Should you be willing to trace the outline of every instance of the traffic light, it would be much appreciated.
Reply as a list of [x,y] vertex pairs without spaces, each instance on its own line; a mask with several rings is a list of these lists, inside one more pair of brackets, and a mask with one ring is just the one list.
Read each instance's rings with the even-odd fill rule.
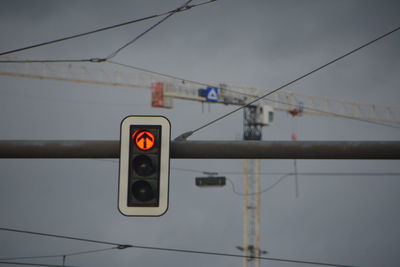
[[169,167],[170,127],[170,123],[165,117],[157,116],[129,116],[124,119],[121,124],[120,151],[119,192],[118,208],[121,213],[128,216],[160,216],[166,212],[168,207]]

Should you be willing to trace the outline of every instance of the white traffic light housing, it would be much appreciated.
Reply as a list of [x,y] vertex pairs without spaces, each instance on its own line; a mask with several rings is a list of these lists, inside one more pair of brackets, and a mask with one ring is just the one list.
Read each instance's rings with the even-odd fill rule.
[[127,216],[160,216],[166,212],[168,208],[169,176],[170,136],[170,123],[165,117],[159,116],[129,116],[124,119],[121,124],[120,149],[119,186],[119,192],[118,207],[120,212]]

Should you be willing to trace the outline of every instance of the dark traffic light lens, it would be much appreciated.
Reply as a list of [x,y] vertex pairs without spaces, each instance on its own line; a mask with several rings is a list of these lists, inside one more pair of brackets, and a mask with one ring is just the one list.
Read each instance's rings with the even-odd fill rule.
[[133,162],[133,168],[136,173],[141,176],[146,176],[151,174],[155,172],[156,170],[151,159],[147,156],[143,155],[141,155],[134,158],[132,164]]
[[133,184],[131,189],[134,197],[138,200],[141,201],[149,201],[153,199],[154,198],[154,194],[153,190],[151,186],[148,182],[141,180],[139,181],[138,181]]

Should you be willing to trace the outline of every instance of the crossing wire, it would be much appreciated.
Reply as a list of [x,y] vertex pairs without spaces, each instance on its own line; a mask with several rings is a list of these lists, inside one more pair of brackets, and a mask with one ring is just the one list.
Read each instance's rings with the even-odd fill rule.
[[23,230],[8,228],[0,227],[0,230],[3,231],[15,232],[25,234],[37,235],[42,236],[51,237],[56,238],[73,240],[87,242],[93,243],[110,245],[119,246],[124,246],[129,247],[129,245],[116,243],[112,242],[95,240],[82,238],[66,236],[64,235],[60,235],[52,234],[37,232]]
[[[322,262],[298,260],[278,258],[266,257],[257,257],[226,253],[215,252],[194,250],[182,249],[149,246],[135,245],[124,245],[113,242],[93,240],[89,239],[58,235],[28,231],[1,227],[0,230],[5,231],[17,232],[19,233],[37,235],[57,238],[73,240],[82,241],[101,244],[108,244],[117,245],[118,249],[133,248],[152,250],[161,251],[182,253],[197,254],[219,256],[234,257],[239,258],[256,259],[274,261],[281,262],[294,263],[314,265],[325,266],[348,267],[356,267],[352,265],[336,264]],[[17,264],[19,263],[4,262],[0,262],[0,264]],[[59,266],[53,265],[46,265],[52,267],[57,267]],[[33,264],[24,264],[27,265],[31,265],[38,266]],[[46,266],[45,264],[40,266]]]
[[34,259],[56,258],[64,257],[63,258],[67,257],[76,256],[80,255],[97,253],[111,250],[118,249],[120,248],[118,247],[113,247],[109,248],[83,251],[78,252],[61,254],[46,255],[38,256],[32,256],[16,257],[4,258],[0,258],[0,261],[9,261]]
[[109,55],[104,59],[105,61],[114,57],[120,52],[124,49],[132,44],[138,40],[146,34],[155,28],[182,9],[184,9],[194,0],[188,0],[181,6],[174,11],[172,12],[156,23],[143,32],[127,43],[119,48],[115,51]]
[[178,10],[176,9],[159,14],[153,15],[138,19],[131,20],[129,21],[98,29],[61,38],[32,45],[0,53],[0,56],[6,55],[26,50],[43,46],[60,42],[88,35],[116,28],[143,21],[159,17],[189,10],[191,8],[203,5],[214,2],[218,0],[212,0],[204,2],[198,4],[190,5],[186,5],[185,7]]
[[[310,176],[400,176],[400,172],[298,172],[297,174],[299,175]],[[171,169],[179,171],[197,173],[204,173],[205,171],[203,170],[183,168],[175,167],[171,167]],[[295,175],[295,173],[293,172],[262,172],[259,174],[264,175]],[[241,171],[218,171],[219,174],[241,175],[244,173]],[[115,160],[101,160],[104,161],[113,162],[117,163],[119,161]]]
[[0,261],[0,264],[9,265],[14,265],[29,266],[33,266],[50,267],[73,267],[75,266],[61,265],[46,264],[38,263],[30,263],[14,262]]
[[318,71],[327,67],[335,63],[368,46],[394,33],[400,29],[400,25],[392,30],[364,44],[332,60],[327,63],[320,66],[312,70],[289,82],[279,87],[256,98],[255,100],[251,101],[245,105],[237,108],[209,122],[194,130],[186,132],[182,134],[175,139],[180,141],[185,140],[192,135],[197,132],[235,113],[240,110],[245,108],[274,93],[283,89],[313,74]]
[[261,190],[262,191],[247,193],[242,193],[237,191],[234,183],[231,179],[227,178],[227,179],[230,183],[232,186],[232,190],[234,194],[241,196],[245,196],[260,195],[267,192],[271,190],[275,187],[282,181],[286,178],[292,175],[289,173],[282,176],[270,186],[267,187]]

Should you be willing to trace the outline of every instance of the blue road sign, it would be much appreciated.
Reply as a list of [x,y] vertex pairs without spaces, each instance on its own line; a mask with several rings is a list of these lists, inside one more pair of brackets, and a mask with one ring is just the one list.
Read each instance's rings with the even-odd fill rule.
[[207,92],[206,96],[206,100],[212,102],[217,102],[218,100],[218,88],[214,87],[207,87],[206,92]]

